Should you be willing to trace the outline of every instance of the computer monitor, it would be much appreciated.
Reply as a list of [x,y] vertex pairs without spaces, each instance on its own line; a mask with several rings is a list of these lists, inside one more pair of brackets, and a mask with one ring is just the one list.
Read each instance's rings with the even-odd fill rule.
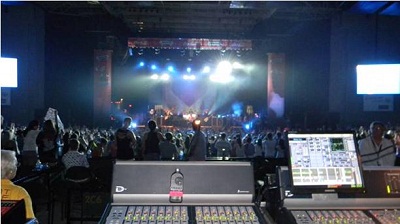
[[354,132],[348,132],[346,133],[288,133],[288,141],[290,158],[289,161],[289,172],[293,193],[344,193],[359,192],[365,190],[365,186],[363,176],[362,165]]

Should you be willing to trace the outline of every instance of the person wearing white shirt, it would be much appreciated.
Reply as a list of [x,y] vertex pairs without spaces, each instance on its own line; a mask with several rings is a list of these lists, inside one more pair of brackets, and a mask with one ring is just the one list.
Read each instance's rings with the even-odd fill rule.
[[22,163],[27,166],[33,166],[36,164],[38,157],[38,147],[36,143],[36,139],[40,131],[39,128],[39,121],[37,120],[32,120],[28,125],[26,129],[23,132],[23,142],[22,159]]

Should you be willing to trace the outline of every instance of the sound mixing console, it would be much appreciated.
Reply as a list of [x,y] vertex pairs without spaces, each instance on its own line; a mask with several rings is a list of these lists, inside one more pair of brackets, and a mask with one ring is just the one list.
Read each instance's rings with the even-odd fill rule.
[[114,224],[162,223],[169,224],[218,224],[232,224],[236,223],[251,224],[261,224],[274,222],[267,212],[253,203],[254,195],[254,183],[253,168],[250,162],[212,161],[203,162],[161,161],[154,162],[146,161],[117,161],[114,167],[112,201],[107,207],[99,223]]
[[337,195],[332,197],[332,195],[314,195],[310,197],[291,193],[288,178],[288,167],[279,167],[278,172],[278,179],[281,190],[282,207],[276,223],[320,224],[330,223],[335,224],[376,224],[400,224],[400,167],[365,167],[363,173],[366,185],[365,192],[347,195]]

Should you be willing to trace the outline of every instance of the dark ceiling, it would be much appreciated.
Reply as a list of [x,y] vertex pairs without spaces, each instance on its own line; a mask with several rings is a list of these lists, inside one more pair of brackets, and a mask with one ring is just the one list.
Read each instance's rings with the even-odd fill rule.
[[[367,2],[345,1],[42,1],[31,3],[43,8],[48,15],[73,17],[83,19],[86,32],[111,33],[120,32],[131,36],[144,37],[214,37],[235,39],[256,38],[261,29],[263,37],[273,36],[290,35],[301,22],[328,19],[337,14],[346,13],[387,15],[400,15],[400,4],[396,2]],[[62,27],[65,21],[56,20]]]
[[320,21],[326,22],[334,16],[342,14],[361,14],[383,16],[400,16],[400,2],[380,1],[376,2],[364,1],[40,1],[16,2],[2,1],[2,6],[32,4],[43,9],[46,14],[46,26],[48,30],[53,31],[62,30],[63,32],[88,33],[95,35],[99,40],[100,47],[109,44],[109,39],[105,42],[101,38],[110,37],[117,41],[123,53],[127,38],[132,37],[155,38],[211,38],[234,39],[248,39],[261,44],[269,43],[294,36],[305,28],[307,23]]

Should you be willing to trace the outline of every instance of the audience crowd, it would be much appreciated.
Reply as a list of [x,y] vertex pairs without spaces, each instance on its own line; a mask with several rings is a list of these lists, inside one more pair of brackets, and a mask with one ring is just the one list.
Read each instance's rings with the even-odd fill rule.
[[[72,126],[60,131],[50,120],[42,122],[33,119],[27,126],[16,126],[12,123],[2,125],[1,145],[2,149],[15,151],[18,160],[26,164],[34,164],[39,160],[43,163],[63,162],[62,158],[65,154],[70,155],[69,150],[75,151],[71,147],[71,140],[74,140],[72,145],[76,147],[75,141],[79,144],[76,152],[84,155],[88,158],[107,157],[115,159],[132,160],[181,160],[187,157],[190,150],[192,140],[198,131],[189,127],[179,128],[175,127],[171,129],[159,127],[153,119],[149,121],[147,127],[131,129],[129,125],[133,121],[128,117],[121,128],[89,128],[85,126]],[[205,128],[201,127],[202,131],[206,140],[206,157],[230,157],[249,158],[260,156],[267,158],[288,158],[288,147],[285,139],[288,131],[305,131],[300,129],[292,130],[279,128],[262,130],[257,132],[234,129],[215,130],[214,128]],[[400,126],[393,126],[387,125],[381,135],[393,145],[395,155],[400,154],[395,150],[400,150]],[[358,142],[369,137],[374,130],[361,127],[347,128],[343,130],[351,130],[355,132]],[[323,128],[313,131],[324,131]],[[86,167],[86,162],[81,164]]]

